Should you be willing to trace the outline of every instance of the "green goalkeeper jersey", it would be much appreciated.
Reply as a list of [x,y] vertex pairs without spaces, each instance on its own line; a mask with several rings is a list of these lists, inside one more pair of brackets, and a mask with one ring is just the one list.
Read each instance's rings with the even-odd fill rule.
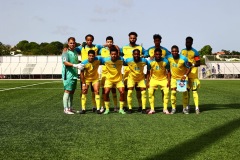
[[78,53],[75,49],[74,51],[68,50],[68,51],[62,54],[62,64],[63,62],[62,69],[62,78],[63,80],[70,79],[78,79],[78,69],[73,67],[66,66],[65,67],[64,62],[69,62],[73,64],[78,64]]

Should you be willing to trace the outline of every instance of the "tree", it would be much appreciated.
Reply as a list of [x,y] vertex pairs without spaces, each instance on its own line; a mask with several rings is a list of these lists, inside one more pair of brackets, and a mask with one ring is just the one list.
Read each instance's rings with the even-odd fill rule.
[[28,50],[39,49],[39,44],[35,42],[31,42],[27,45],[28,47],[27,48]]
[[51,42],[50,45],[54,46],[55,50],[52,52],[50,53],[56,55],[60,55],[62,53],[63,45],[64,47],[63,43],[62,43],[58,41],[53,41],[55,42]]
[[40,45],[40,48],[42,48],[49,44],[50,43],[44,42],[43,41]]
[[4,44],[0,42],[0,56],[5,55],[10,55],[10,51],[11,47],[10,45],[4,45]]
[[205,55],[212,55],[212,47],[209,45],[205,45],[199,52],[200,56],[203,57]]
[[27,51],[27,49],[29,42],[27,40],[23,40],[21,41],[16,45],[17,49],[21,50],[22,51]]
[[44,50],[45,52],[46,50],[46,55],[55,55],[59,54],[59,50],[58,49],[55,45],[49,44],[47,45],[43,48]]
[[221,51],[222,51],[227,55],[231,54],[230,53],[230,50],[226,50],[222,49]]
[[236,51],[233,50],[231,53],[231,55],[240,55],[240,52]]

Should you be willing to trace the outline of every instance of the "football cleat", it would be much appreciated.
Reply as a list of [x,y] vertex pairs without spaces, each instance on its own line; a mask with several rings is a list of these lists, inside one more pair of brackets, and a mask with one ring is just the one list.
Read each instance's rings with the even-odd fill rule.
[[76,111],[72,108],[68,108],[68,111],[75,113]]
[[195,112],[196,114],[200,114],[200,110],[198,109],[196,109]]
[[189,114],[189,112],[185,107],[183,110],[183,114]]
[[96,113],[98,114],[102,114],[103,113],[99,110],[98,109]]
[[108,109],[107,108],[103,114],[105,114],[105,115],[110,113],[110,110]]
[[83,110],[79,113],[81,114],[85,114],[86,112],[86,110]]
[[164,112],[162,113],[166,114],[170,114],[168,110],[167,109],[162,111]]
[[176,113],[176,109],[172,109],[171,113],[169,114],[175,114]]
[[153,110],[149,110],[151,111],[147,112],[147,114],[155,114],[155,111]]
[[103,106],[102,106],[100,110],[100,111],[102,114],[105,110]]
[[142,109],[141,113],[142,111],[142,114],[147,114],[147,113],[146,109]]
[[67,109],[65,109],[64,112],[66,114],[75,114]]
[[126,114],[126,112],[122,109],[120,109],[119,112],[121,114]]

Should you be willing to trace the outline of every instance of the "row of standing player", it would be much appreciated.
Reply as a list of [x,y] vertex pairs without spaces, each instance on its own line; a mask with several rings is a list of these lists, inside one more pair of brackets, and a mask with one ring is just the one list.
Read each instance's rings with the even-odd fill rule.
[[[93,35],[88,35],[85,37],[86,41],[86,46],[82,46],[75,48],[71,43],[75,43],[75,39],[71,41],[71,37],[68,41],[69,49],[63,56],[63,66],[64,92],[63,100],[64,104],[64,112],[68,114],[72,114],[73,113],[71,109],[72,105],[72,99],[75,88],[66,88],[68,79],[73,79],[74,83],[71,83],[74,87],[77,77],[66,77],[67,67],[71,70],[75,70],[74,67],[83,67],[76,61],[72,61],[72,65],[69,59],[69,52],[77,58],[78,53],[80,53],[83,61],[88,59],[88,51],[91,50],[95,51],[95,54],[99,52],[101,56],[106,57],[110,55],[109,48],[113,47],[113,41],[112,37],[107,37],[106,42],[108,43],[100,50],[99,45],[93,45],[92,43],[94,39]],[[193,97],[196,109],[196,113],[199,113],[197,88],[198,88],[200,83],[197,76],[197,68],[200,64],[200,60],[198,52],[193,48],[192,49],[193,39],[190,37],[186,37],[186,48],[181,51],[181,54],[187,56],[187,62],[182,56],[172,57],[173,60],[170,66],[175,66],[176,68],[183,69],[180,67],[182,60],[187,63],[187,68],[191,67],[189,70],[190,73],[184,72],[186,73],[181,72],[184,78],[188,76],[188,90],[192,89],[193,93]],[[147,51],[141,46],[136,44],[137,38],[137,34],[134,32],[129,33],[129,34],[129,44],[125,46],[120,49],[116,46],[118,50],[125,59],[134,57],[132,52],[135,48],[139,50],[141,56],[150,56],[150,59],[153,59],[154,55],[154,51],[156,48],[160,48],[162,57],[166,57],[172,54],[165,48],[160,45],[161,41],[161,35],[153,35],[155,46],[151,47]],[[151,109],[149,114],[155,113],[153,105],[154,99],[153,94],[156,86],[150,86],[149,91],[149,97]],[[171,87],[172,92],[171,93],[172,110],[171,114],[176,112],[176,89],[175,87]],[[190,110],[187,107],[189,103],[188,96],[189,98],[189,92],[184,92],[183,107],[184,107],[183,112],[187,114]],[[143,89],[141,89],[145,87],[137,88],[137,96],[140,108],[142,106],[142,101],[144,98]],[[122,98],[125,100],[131,101],[131,93],[133,87],[126,87],[124,89],[129,91],[125,93],[129,96]],[[167,99],[166,94],[168,94],[165,88],[164,92],[164,85],[162,86],[162,82],[158,84],[160,85],[163,92],[163,101]],[[128,78],[129,69],[130,68],[126,67],[124,77],[125,86]],[[113,93],[114,104],[116,107],[116,90],[112,89]],[[164,107],[163,112],[167,114],[169,113],[166,107],[166,101],[163,105]],[[171,68],[172,75],[176,74],[173,67]],[[176,75],[175,78],[178,79],[182,79],[181,75]],[[97,100],[101,98],[98,96],[94,97],[93,102],[95,98]],[[83,85],[89,86],[83,83],[82,87],[86,90],[86,87]],[[146,113],[145,106],[141,112]],[[178,48],[174,47],[173,46],[172,51],[177,49],[178,54]],[[81,113],[85,113],[85,109],[84,106]],[[97,92],[95,88],[95,94],[99,95],[99,91]],[[174,77],[171,81],[171,83],[175,82]],[[99,109],[97,106],[97,113],[100,113]],[[128,105],[130,110],[128,111],[131,112],[131,106]],[[176,85],[171,84],[171,86],[175,86]],[[86,97],[82,97],[82,102],[84,98]],[[124,105],[126,106],[126,101]],[[121,106],[120,109],[121,112]],[[141,108],[138,109],[141,110]]]

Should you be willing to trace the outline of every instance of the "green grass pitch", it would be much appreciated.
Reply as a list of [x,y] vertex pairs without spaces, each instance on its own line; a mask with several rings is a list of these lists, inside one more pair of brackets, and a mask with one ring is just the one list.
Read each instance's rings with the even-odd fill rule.
[[[72,159],[85,160],[106,159],[135,160],[140,159],[144,160],[163,159],[177,160],[182,159],[210,160],[215,159],[227,160],[231,159],[239,159],[240,155],[240,80],[202,80],[199,92],[200,105],[201,115],[195,115],[193,106],[190,115],[182,115],[181,97],[181,93],[177,93],[177,114],[173,115],[166,115],[162,114],[162,104],[160,90],[155,93],[155,101],[157,113],[153,115],[146,115],[136,112],[130,115],[123,115],[112,112],[108,115],[99,115],[91,112],[91,102],[89,93],[87,105],[89,111],[84,115],[77,114],[71,115],[66,115],[63,113],[62,100],[63,93],[62,82],[57,80],[48,81],[42,80],[0,80],[0,159],[7,160],[18,159],[22,160],[27,159]],[[80,106],[79,90],[77,90],[74,97],[74,108],[79,110]],[[133,101],[135,107],[137,107],[137,102],[135,97]],[[194,101],[191,97],[191,107]]]

